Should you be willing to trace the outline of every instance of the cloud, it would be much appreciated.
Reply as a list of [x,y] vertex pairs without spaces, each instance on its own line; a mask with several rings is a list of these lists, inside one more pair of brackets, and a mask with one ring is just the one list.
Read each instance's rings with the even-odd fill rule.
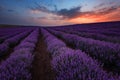
[[55,26],[66,25],[70,24],[69,25],[73,23],[66,21],[68,20],[61,20],[55,19],[57,20],[51,19],[47,19],[45,16],[44,18],[40,19],[42,18],[37,19],[39,18],[34,18],[34,19],[33,23],[34,21],[37,25],[46,26]]
[[31,7],[29,8],[33,11],[40,11],[48,13],[52,12],[46,7],[41,5],[38,4],[38,3],[34,3],[37,5],[35,7]]
[[103,8],[98,9],[96,8],[98,7],[106,5],[103,3],[100,4],[95,8],[98,10],[93,11],[89,11],[83,12],[81,10],[82,6],[80,6],[74,7],[70,9],[66,9],[66,8],[58,10],[56,5],[54,5],[55,10],[49,10],[47,7],[43,6],[40,5],[36,3],[36,7],[30,8],[31,10],[31,12],[36,13],[44,12],[45,13],[56,15],[61,16],[65,19],[71,19],[76,18],[81,16],[85,16],[96,15],[94,16],[101,15],[105,15],[111,13],[111,12],[116,10],[118,7],[118,6],[103,7]]
[[36,10],[44,12],[49,12],[49,11],[46,7],[42,6],[37,6],[39,7],[31,8],[32,10]]
[[97,13],[103,15],[108,14],[112,12],[117,10],[119,7],[120,6],[110,6],[112,7],[107,7],[96,10]]
[[98,5],[93,8],[98,9],[106,5],[105,3],[102,3]]
[[112,9],[111,13],[110,11],[109,14],[104,15],[101,19],[101,20],[106,21],[104,20],[109,21],[120,21],[120,16],[119,18],[120,14],[119,15],[120,12],[120,7],[119,7],[115,9]]
[[111,7],[107,9],[105,9],[99,12],[93,11],[89,12],[85,12],[85,13],[76,18],[70,19],[68,20],[69,22],[77,24],[82,23],[87,23],[100,22],[113,21],[120,21],[120,16],[119,18],[120,14],[119,15],[120,11],[120,7],[115,8]]
[[51,13],[47,13],[41,12],[40,14],[44,16],[40,16],[39,19],[43,19],[56,20],[64,20],[64,18],[63,17],[56,14]]
[[79,6],[80,7],[76,7],[69,9],[62,9],[58,11],[57,10],[57,15],[60,15],[66,18],[73,18],[79,15],[80,13],[80,11],[81,7]]
[[43,12],[53,14],[60,16],[64,16],[62,17],[66,18],[70,19],[68,18],[73,18],[80,14],[80,12],[81,6],[76,7],[69,9],[63,8],[65,9],[58,10],[56,5],[54,5],[54,9],[56,10],[49,10],[47,7],[39,5],[40,4],[36,4],[36,7],[32,7],[30,8],[31,12],[36,12],[34,13],[38,12],[36,13]]
[[[120,12],[120,6],[109,6],[100,8],[92,11],[88,11],[82,12],[81,9],[82,7],[81,6],[75,7],[68,9],[65,8],[63,9],[58,10],[56,5],[54,5],[54,10],[50,10],[46,7],[45,6],[41,6],[37,5],[36,7],[32,8],[30,8],[30,9],[33,14],[44,15],[41,17],[42,16],[38,17],[38,15],[35,19],[35,22],[36,20],[37,24],[48,25],[57,25],[58,23],[58,25],[62,24],[60,25],[68,24],[72,24],[87,23],[99,22],[110,21],[116,21],[120,20],[120,18],[117,16],[120,16],[119,14]],[[99,6],[103,6],[105,5],[101,3]]]
[[120,2],[111,1],[111,2],[104,3],[106,2],[104,2],[99,4],[94,7],[95,11],[96,10],[103,8],[115,7],[119,7],[120,5],[117,4]]

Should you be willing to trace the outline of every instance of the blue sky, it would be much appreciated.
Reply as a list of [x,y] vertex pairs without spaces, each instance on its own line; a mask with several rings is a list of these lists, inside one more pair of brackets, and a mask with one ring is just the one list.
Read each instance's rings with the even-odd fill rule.
[[119,21],[120,19],[117,17],[120,16],[120,0],[1,0],[0,3],[0,24],[8,24],[25,25],[32,25],[47,26],[62,25],[66,25],[82,23],[89,23],[98,22],[115,21]]

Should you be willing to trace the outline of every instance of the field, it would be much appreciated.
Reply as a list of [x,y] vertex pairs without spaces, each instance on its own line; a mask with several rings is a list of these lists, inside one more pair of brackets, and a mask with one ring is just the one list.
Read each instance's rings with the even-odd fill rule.
[[86,24],[71,25],[67,26],[51,27],[2,27],[0,29],[0,80],[120,80],[120,22],[110,22],[106,23]]

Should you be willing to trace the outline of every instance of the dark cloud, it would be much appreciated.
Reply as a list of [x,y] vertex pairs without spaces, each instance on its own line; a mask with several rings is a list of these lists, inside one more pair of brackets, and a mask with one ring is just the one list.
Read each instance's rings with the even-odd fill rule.
[[79,6],[80,7],[75,7],[68,10],[69,9],[62,9],[58,11],[57,10],[57,14],[63,16],[67,18],[72,18],[78,15],[79,13],[80,15],[80,11],[81,7]]

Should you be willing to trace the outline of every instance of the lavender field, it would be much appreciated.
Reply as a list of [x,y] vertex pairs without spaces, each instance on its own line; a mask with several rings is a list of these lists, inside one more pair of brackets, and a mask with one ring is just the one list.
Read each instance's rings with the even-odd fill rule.
[[109,22],[105,23],[82,24],[75,25],[50,27],[18,27],[1,27],[0,30],[0,80],[120,80],[120,22]]

